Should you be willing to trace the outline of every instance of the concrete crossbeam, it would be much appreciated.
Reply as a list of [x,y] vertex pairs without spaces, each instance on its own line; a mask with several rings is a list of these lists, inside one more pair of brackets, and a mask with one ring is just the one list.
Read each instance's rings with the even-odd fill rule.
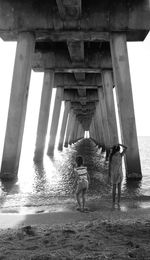
[[[110,1],[108,5],[106,1],[96,1],[96,5],[94,1],[85,1],[82,6],[82,12],[79,16],[80,5],[71,7],[73,1],[67,4],[68,14],[65,10],[66,15],[65,21],[61,19],[60,13],[59,13],[57,3],[55,2],[47,1],[43,3],[41,0],[28,0],[20,2],[20,0],[16,0],[12,1],[8,0],[0,0],[0,17],[0,35],[6,40],[16,40],[18,35],[22,31],[34,31],[36,38],[43,40],[49,37],[49,41],[53,37],[51,33],[57,29],[58,33],[55,33],[55,42],[57,38],[62,41],[64,33],[64,30],[68,31],[68,40],[70,40],[72,36],[69,30],[77,30],[74,34],[76,39],[81,40],[87,38],[81,33],[80,37],[75,36],[80,27],[81,31],[88,32],[89,30],[94,32],[93,40],[100,40],[96,37],[96,32],[104,32],[101,34],[101,40],[105,39],[106,39],[107,32],[116,31],[124,32],[127,31],[127,40],[143,40],[150,28],[150,9],[149,0],[138,1],[128,1],[120,0]],[[72,12],[72,19],[68,19],[68,18]],[[91,36],[87,32],[88,40]],[[62,0],[64,8],[66,9],[66,6]],[[76,9],[76,14],[72,11]],[[64,38],[67,39],[66,33]],[[80,31],[77,33],[80,35]],[[104,35],[103,39],[102,39],[102,35]]]
[[86,52],[85,57],[86,63],[85,61],[71,62],[70,58],[65,48],[58,46],[60,48],[58,49],[53,48],[55,47],[48,49],[45,53],[44,48],[48,48],[44,44],[42,48],[38,47],[37,51],[34,53],[33,58],[33,62],[32,66],[33,70],[38,71],[43,71],[49,69],[54,69],[56,73],[61,72],[74,73],[78,72],[83,73],[81,72],[92,73],[98,73],[103,69],[112,69],[111,54],[110,55],[109,44],[108,47],[104,45],[100,48],[96,47],[98,48],[96,50],[92,50],[92,45],[90,49],[88,48]]
[[94,102],[99,100],[97,90],[95,91],[93,90],[88,92],[87,90],[87,95],[84,97],[79,97],[79,94],[78,96],[77,91],[74,91],[74,94],[73,91],[68,89],[67,91],[65,88],[64,93],[63,99],[67,101],[79,102],[81,103],[85,102],[86,103],[91,102],[95,101]]
[[[76,86],[77,84],[76,80],[75,79],[73,74],[66,74],[60,73],[56,73],[55,78],[55,87],[65,87],[63,86],[70,88],[72,87],[70,86]],[[86,86],[84,87],[89,86],[91,86],[91,89],[93,85],[94,87],[98,86],[102,86],[102,82],[101,75],[99,74],[86,74],[86,76],[85,81],[81,82],[80,81],[79,87]]]

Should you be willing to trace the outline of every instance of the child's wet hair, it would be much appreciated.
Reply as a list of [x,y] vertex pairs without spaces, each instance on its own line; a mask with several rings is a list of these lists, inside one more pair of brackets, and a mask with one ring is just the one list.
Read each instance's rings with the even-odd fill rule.
[[120,151],[120,146],[119,145],[115,145],[113,148],[113,153]]
[[83,157],[81,156],[77,156],[76,159],[77,166],[80,167],[83,163]]

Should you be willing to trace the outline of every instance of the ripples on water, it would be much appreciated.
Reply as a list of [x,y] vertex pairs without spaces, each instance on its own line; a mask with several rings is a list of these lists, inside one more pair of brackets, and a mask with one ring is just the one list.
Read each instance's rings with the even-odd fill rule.
[[[0,191],[1,195],[0,199],[1,205],[7,207],[24,206],[47,205],[58,203],[62,203],[65,201],[69,202],[74,199],[73,190],[74,177],[73,166],[77,153],[83,156],[85,161],[85,165],[87,165],[91,180],[88,196],[93,198],[94,197],[101,196],[110,197],[111,193],[111,187],[106,183],[107,175],[107,164],[105,164],[105,158],[103,153],[102,155],[93,142],[89,139],[84,139],[73,145],[68,148],[65,148],[63,152],[55,151],[53,158],[51,158],[45,155],[44,159],[42,163],[34,164],[32,159],[25,155],[23,160],[19,169],[18,181],[13,183],[1,183]],[[123,197],[146,196],[150,196],[150,164],[149,160],[150,148],[150,137],[140,137],[139,140],[140,153],[143,177],[142,181],[126,182],[125,177],[123,183]]]

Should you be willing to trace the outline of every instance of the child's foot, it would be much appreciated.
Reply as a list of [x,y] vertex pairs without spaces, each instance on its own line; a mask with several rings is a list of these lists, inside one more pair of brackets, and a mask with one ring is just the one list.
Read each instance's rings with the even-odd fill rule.
[[81,207],[77,207],[76,210],[78,211],[82,211]]
[[88,212],[89,210],[90,209],[86,207],[84,208],[83,209],[84,212]]
[[117,203],[117,207],[120,211],[120,202]]
[[81,211],[86,213],[90,211],[89,210],[86,206],[86,208],[82,208],[82,210]]
[[115,208],[115,202],[113,202],[112,205],[111,209],[112,208],[113,211]]

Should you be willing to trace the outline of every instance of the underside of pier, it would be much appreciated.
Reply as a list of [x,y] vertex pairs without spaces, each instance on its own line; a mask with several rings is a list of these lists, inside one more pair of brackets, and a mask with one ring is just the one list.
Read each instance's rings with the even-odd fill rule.
[[[142,178],[140,159],[137,136],[128,56],[127,41],[143,41],[149,32],[150,26],[150,0],[107,0],[103,1],[95,0],[13,0],[0,0],[0,37],[5,41],[17,41],[16,55],[15,60],[5,138],[0,176],[1,179],[11,179],[17,177],[25,121],[31,70],[38,72],[44,72],[44,76],[39,113],[34,159],[41,160],[44,153],[46,136],[49,135],[47,154],[52,155],[54,151],[62,100],[65,105],[60,134],[58,149],[62,150],[75,142],[84,136],[85,131],[89,131],[89,135],[99,147],[108,152],[112,146],[118,143],[118,126],[121,132],[121,140],[128,148],[125,158],[126,178]],[[52,92],[53,88],[57,88],[50,132],[47,134]],[[114,94],[117,98],[117,112],[115,107]],[[116,118],[119,113],[119,127]]]

